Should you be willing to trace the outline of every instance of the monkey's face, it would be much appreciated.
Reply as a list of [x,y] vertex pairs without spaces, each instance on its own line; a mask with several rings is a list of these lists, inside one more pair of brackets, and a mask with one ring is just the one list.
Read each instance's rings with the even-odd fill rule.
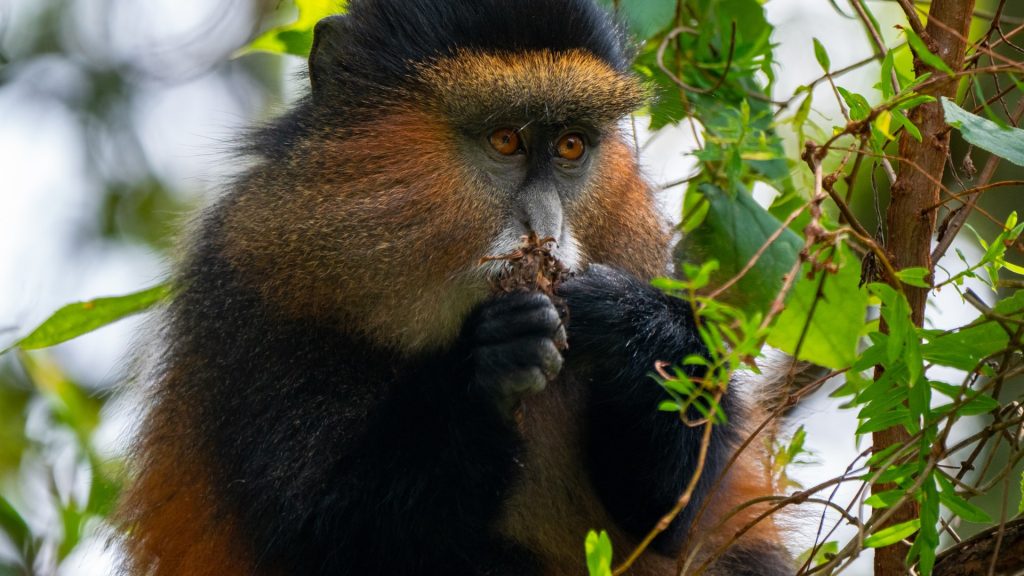
[[[325,127],[296,142],[286,162],[267,163],[230,199],[227,256],[269,299],[288,314],[335,321],[402,350],[413,351],[442,346],[454,338],[469,311],[490,294],[489,278],[499,264],[480,264],[481,258],[513,251],[528,232],[556,239],[556,254],[569,268],[582,269],[588,261],[613,264],[646,276],[655,273],[664,248],[663,230],[632,154],[616,128],[623,117],[642,103],[646,92],[636,80],[583,51],[496,53],[466,52],[421,65],[407,85],[364,96],[372,105],[368,112],[351,103],[335,104],[327,91],[312,106]],[[341,126],[329,125],[335,115],[347,118]]]
[[621,152],[617,121],[642,103],[645,93],[635,79],[612,70],[607,64],[579,50],[561,53],[541,52],[490,54],[466,52],[431,63],[420,70],[430,101],[456,137],[462,165],[491,204],[497,218],[488,249],[490,254],[506,253],[516,248],[527,233],[556,240],[555,254],[569,269],[578,269],[588,256],[578,231],[589,207],[593,207],[606,182],[601,168]]

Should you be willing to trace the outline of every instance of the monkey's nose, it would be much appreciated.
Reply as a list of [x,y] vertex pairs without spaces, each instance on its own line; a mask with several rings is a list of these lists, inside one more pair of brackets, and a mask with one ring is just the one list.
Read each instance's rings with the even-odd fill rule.
[[540,238],[550,237],[557,240],[561,238],[563,230],[563,213],[560,199],[556,191],[548,189],[534,189],[520,196],[516,212],[517,219],[525,233],[535,232]]

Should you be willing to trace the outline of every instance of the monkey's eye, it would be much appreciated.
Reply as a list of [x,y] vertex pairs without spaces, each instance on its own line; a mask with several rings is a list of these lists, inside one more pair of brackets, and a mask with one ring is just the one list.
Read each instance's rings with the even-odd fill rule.
[[585,150],[585,142],[583,136],[578,133],[570,133],[563,136],[558,140],[556,148],[558,156],[567,160],[577,160],[582,157]]
[[489,141],[492,147],[499,153],[507,156],[512,155],[521,150],[520,143],[520,138],[517,132],[509,128],[501,128],[491,133],[489,137]]

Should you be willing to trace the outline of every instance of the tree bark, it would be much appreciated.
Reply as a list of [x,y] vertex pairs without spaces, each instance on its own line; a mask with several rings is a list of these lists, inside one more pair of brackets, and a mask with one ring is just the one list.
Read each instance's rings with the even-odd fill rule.
[[994,565],[994,572],[996,576],[1020,574],[1024,569],[1024,518],[1006,523],[1000,536],[1000,526],[995,526],[960,543],[938,556],[932,576],[969,576],[989,573],[998,540],[999,544],[999,553]]
[[[933,269],[930,254],[935,222],[935,211],[927,209],[939,202],[940,188],[937,183],[943,175],[949,146],[949,130],[944,120],[940,97],[955,97],[957,81],[915,59],[915,70],[918,75],[931,72],[934,78],[940,80],[922,92],[936,97],[936,102],[921,105],[912,111],[910,118],[919,128],[923,139],[919,143],[904,130],[899,143],[900,161],[897,180],[892,187],[890,203],[887,210],[887,228],[886,249],[897,270],[912,267]],[[935,0],[931,5],[924,40],[931,50],[955,71],[963,67],[967,36],[975,0]],[[875,576],[900,576],[906,573],[905,562],[909,547],[902,543],[875,550]],[[928,289],[903,286],[916,325],[923,326]],[[877,450],[909,442],[909,435],[901,426],[873,433],[873,444]],[[919,517],[918,505],[912,501],[897,511],[885,526],[901,523]],[[877,493],[894,487],[890,485],[877,485],[872,488]]]

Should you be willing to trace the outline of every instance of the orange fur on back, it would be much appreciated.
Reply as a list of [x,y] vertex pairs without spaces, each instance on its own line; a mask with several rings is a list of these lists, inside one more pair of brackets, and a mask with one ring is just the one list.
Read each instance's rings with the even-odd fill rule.
[[[132,576],[229,576],[254,574],[254,556],[237,537],[233,516],[223,513],[208,483],[208,469],[194,447],[195,440],[190,435],[187,414],[178,406],[162,402],[151,413],[135,451],[134,466],[137,476],[120,504],[119,520],[127,533],[124,539],[127,561],[122,571]],[[168,383],[173,388],[173,375]]]

